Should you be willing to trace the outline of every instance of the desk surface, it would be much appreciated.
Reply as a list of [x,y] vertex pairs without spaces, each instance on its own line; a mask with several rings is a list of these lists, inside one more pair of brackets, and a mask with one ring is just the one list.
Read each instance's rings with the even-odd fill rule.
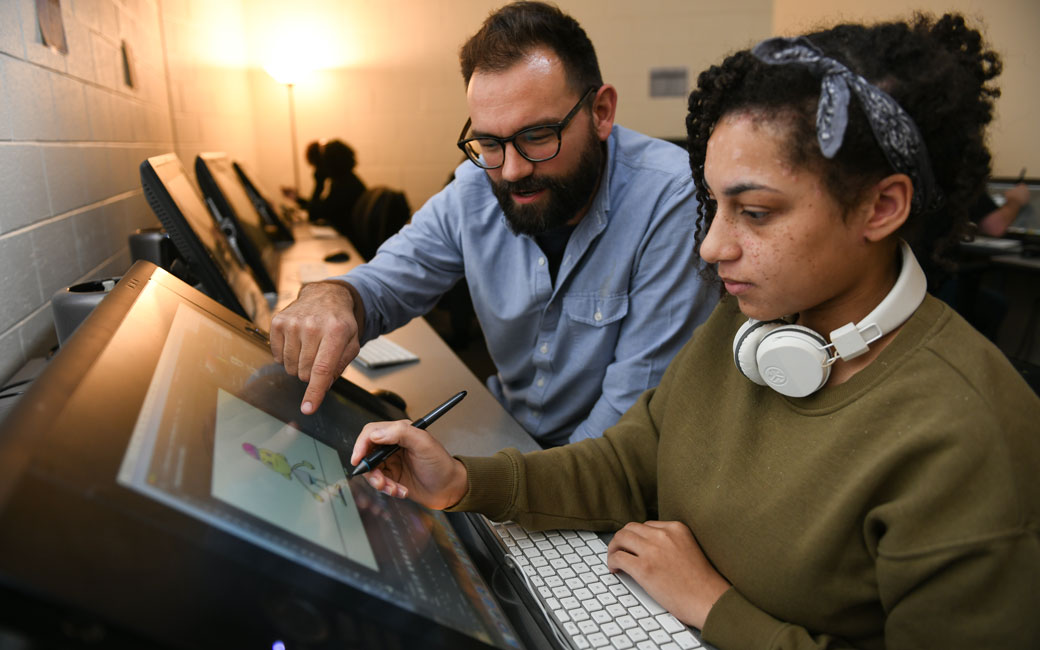
[[[446,414],[431,428],[431,432],[452,454],[489,455],[505,447],[515,447],[523,451],[533,451],[541,448],[494,398],[481,380],[477,378],[423,318],[419,317],[385,336],[420,356],[418,362],[369,370],[352,362],[342,376],[369,391],[384,389],[398,393],[406,402],[409,416],[417,417],[429,411],[458,391],[466,390],[468,395],[460,404]],[[350,253],[350,261],[326,265],[330,275],[341,274],[361,263],[362,259],[349,241],[341,237],[314,237],[308,224],[297,224],[294,229],[296,243],[282,252],[279,268],[277,310],[290,304],[302,286],[300,269],[305,265],[318,263],[330,252],[346,250]]]

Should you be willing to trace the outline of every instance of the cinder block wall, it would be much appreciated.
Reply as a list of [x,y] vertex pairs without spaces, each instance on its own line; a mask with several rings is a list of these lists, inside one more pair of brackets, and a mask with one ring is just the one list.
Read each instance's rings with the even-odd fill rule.
[[[142,194],[137,166],[149,156],[176,150],[189,167],[197,151],[228,150],[252,162],[252,111],[241,50],[241,1],[157,0],[61,0],[61,8],[69,53],[63,55],[43,45],[36,16],[35,0],[0,0],[0,378],[10,377],[29,358],[43,355],[56,343],[49,300],[57,290],[85,280],[122,274],[129,267],[128,235],[139,228],[159,225]],[[135,86],[126,85],[121,47],[125,40],[134,62]],[[212,53],[213,42],[230,52],[231,66]],[[221,39],[199,38],[219,25],[223,31]]]

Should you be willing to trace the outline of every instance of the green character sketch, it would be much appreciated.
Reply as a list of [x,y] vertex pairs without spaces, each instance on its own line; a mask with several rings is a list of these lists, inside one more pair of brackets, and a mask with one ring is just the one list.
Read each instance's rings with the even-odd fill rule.
[[265,448],[259,448],[247,442],[242,444],[243,451],[258,460],[271,470],[291,481],[295,477],[300,484],[318,501],[324,503],[326,496],[339,496],[344,505],[349,505],[343,492],[346,482],[346,478],[331,484],[322,478],[310,474],[317,469],[306,459],[291,465],[285,455]]

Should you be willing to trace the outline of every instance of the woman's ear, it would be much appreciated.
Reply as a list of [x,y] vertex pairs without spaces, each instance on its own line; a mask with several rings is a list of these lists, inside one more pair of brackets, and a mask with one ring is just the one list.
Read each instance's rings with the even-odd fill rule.
[[863,226],[863,237],[869,241],[881,241],[898,230],[905,222],[909,215],[913,193],[913,185],[911,179],[905,174],[893,174],[883,179],[878,183],[872,196],[872,200],[867,218]]
[[591,111],[595,130],[599,139],[605,142],[610,135],[614,122],[617,103],[617,91],[611,84],[604,84],[597,90],[593,99]]

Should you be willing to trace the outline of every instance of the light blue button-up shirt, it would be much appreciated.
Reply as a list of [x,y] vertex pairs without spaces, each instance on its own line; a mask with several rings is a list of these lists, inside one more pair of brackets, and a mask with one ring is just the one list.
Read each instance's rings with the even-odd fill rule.
[[694,247],[695,203],[687,153],[679,147],[615,126],[608,140],[608,169],[590,209],[570,235],[554,287],[545,254],[530,236],[512,234],[484,171],[467,161],[456,170],[455,180],[418,210],[410,223],[381,247],[374,259],[340,277],[358,288],[366,309],[365,341],[429,311],[443,293],[464,276],[497,373],[486,381],[489,389],[521,425],[545,446],[599,436],[627,410],[643,390],[657,385],[668,363],[715,305],[715,293],[701,283]]

